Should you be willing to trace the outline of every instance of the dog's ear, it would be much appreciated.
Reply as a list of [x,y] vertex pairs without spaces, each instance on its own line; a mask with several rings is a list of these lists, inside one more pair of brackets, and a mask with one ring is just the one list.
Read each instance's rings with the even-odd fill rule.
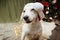
[[35,5],[34,9],[35,7],[35,9],[38,13],[41,19],[45,18],[45,16],[43,12],[44,8],[44,5],[40,3],[36,2]]
[[39,21],[44,18],[45,18],[45,14],[44,16],[43,12],[39,12],[41,13],[38,13],[37,21]]
[[24,13],[22,11],[20,18],[20,22],[24,21],[23,20],[23,17]]
[[45,16],[43,12],[44,11],[40,12],[39,13],[39,17],[40,15],[41,19],[45,18]]

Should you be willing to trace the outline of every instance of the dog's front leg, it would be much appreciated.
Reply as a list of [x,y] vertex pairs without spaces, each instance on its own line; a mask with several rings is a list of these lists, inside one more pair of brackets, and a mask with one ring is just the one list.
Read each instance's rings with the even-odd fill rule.
[[25,40],[26,33],[24,32],[22,32],[21,36],[21,40]]

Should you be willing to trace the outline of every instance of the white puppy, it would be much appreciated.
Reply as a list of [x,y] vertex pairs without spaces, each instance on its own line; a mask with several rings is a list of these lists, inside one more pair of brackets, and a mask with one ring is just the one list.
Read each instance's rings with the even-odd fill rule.
[[44,22],[42,19],[45,17],[43,13],[44,6],[40,3],[36,2],[37,3],[30,3],[26,4],[23,10],[20,21],[23,21],[24,23],[23,27],[22,28],[21,40],[25,40],[25,37],[28,37],[29,40],[39,40],[39,39],[43,40],[48,39],[52,32],[52,31],[55,27],[55,26],[54,22],[50,23]]

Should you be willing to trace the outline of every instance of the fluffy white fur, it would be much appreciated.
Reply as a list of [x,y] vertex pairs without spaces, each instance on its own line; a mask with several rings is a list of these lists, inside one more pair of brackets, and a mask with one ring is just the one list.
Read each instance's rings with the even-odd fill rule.
[[41,18],[44,18],[45,17],[42,11],[44,10],[44,6],[40,3],[36,2],[37,3],[30,3],[26,4],[23,10],[27,10],[26,11],[25,13],[22,12],[20,20],[21,22],[23,18],[23,16],[27,15],[30,16],[30,19],[33,19],[34,15],[36,18],[36,15],[31,13],[33,12],[29,11],[34,8],[39,14]]
[[[55,23],[54,22],[48,23],[50,22],[44,22],[42,19],[45,17],[43,13],[44,7],[41,3],[35,2],[37,3],[30,3],[26,4],[23,10],[24,11],[26,12],[22,12],[20,20],[21,21],[25,22],[24,23],[23,27],[22,28],[21,40],[24,40],[26,36],[28,36],[29,33],[31,35],[29,36],[40,35],[38,36],[42,38],[39,38],[42,40],[49,39],[49,35],[50,37],[52,33],[52,31],[55,27]],[[26,16],[29,16],[29,20],[33,22],[29,23],[26,23],[24,19],[22,18]],[[39,14],[40,18],[41,18],[39,22],[38,19],[36,22],[37,14]],[[31,9],[34,9],[36,11],[31,11]],[[37,13],[37,12],[38,12],[39,13]],[[33,36],[33,38],[34,38],[34,37]]]

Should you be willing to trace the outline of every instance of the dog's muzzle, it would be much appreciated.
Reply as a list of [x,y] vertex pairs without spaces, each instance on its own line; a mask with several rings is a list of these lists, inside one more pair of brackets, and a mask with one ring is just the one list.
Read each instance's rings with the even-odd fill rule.
[[26,16],[22,18],[24,19],[26,23],[31,23],[33,21],[30,21],[28,16]]

